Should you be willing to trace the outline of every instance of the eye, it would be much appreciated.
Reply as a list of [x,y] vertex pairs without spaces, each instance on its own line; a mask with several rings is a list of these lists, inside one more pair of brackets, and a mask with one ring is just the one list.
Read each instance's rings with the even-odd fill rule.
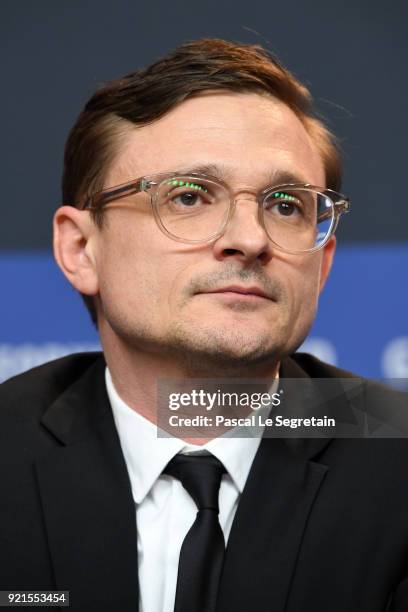
[[177,179],[167,182],[173,188],[168,191],[167,196],[168,201],[174,204],[182,207],[191,208],[202,204],[209,203],[208,190],[203,186],[197,183],[189,182]]
[[271,213],[286,217],[296,216],[302,213],[302,203],[298,198],[287,192],[274,192],[267,200],[265,204],[265,209]]
[[278,203],[277,203],[276,207],[279,213],[284,216],[290,216],[296,213],[297,212],[297,208],[294,204],[290,202],[283,201]]
[[183,192],[183,193],[177,196],[172,198],[173,202],[181,204],[188,207],[194,206],[200,199],[200,195],[194,192]]

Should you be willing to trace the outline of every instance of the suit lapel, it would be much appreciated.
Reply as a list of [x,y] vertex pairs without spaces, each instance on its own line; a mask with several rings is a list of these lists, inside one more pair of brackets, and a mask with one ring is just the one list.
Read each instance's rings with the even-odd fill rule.
[[91,611],[117,608],[124,612],[137,612],[138,606],[137,544],[135,512],[128,476],[105,388],[103,376],[104,364],[102,358],[62,395],[57,400],[45,414],[42,422],[49,432],[59,440],[60,446],[38,461],[36,466],[46,528],[57,589],[70,590],[74,610],[76,601],[80,601],[82,608]]
[[[227,547],[224,568],[220,587],[218,612],[245,612],[249,610],[283,612],[285,607],[301,544],[304,531],[315,500],[328,470],[327,466],[313,460],[331,442],[331,438],[288,439],[263,437],[236,512]],[[282,363],[280,379],[297,378],[310,378],[291,358]],[[292,404],[302,400],[296,396],[296,385],[291,385],[292,392],[286,401]],[[336,410],[339,401],[336,396]]]
[[219,612],[245,612],[249,610],[283,612],[303,533],[314,500],[327,471],[327,467],[297,458],[282,439],[263,439],[255,459],[237,510],[227,546],[224,570],[220,586]]

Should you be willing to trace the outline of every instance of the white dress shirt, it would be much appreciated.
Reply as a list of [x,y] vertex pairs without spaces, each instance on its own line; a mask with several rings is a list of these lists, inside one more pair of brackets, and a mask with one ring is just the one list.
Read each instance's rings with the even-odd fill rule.
[[181,439],[157,436],[157,427],[123,402],[114,387],[108,367],[106,373],[106,386],[130,479],[137,520],[138,569],[140,593],[139,612],[173,612],[174,607],[179,556],[182,543],[197,514],[196,505],[179,480],[161,473],[168,463],[177,453],[210,452],[221,461],[227,472],[222,478],[219,496],[219,521],[227,542],[238,503],[261,439],[262,427],[256,433],[256,437],[241,438],[224,436],[214,439],[203,446],[188,444]]

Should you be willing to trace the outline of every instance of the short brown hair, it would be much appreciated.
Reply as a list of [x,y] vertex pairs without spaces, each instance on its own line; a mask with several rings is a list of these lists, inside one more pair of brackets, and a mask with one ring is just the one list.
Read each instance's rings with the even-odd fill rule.
[[[184,100],[209,90],[224,90],[243,93],[248,92],[268,94],[281,101],[294,111],[311,137],[323,161],[327,187],[339,191],[341,184],[341,166],[340,157],[334,137],[315,113],[310,92],[280,62],[261,46],[240,44],[218,39],[200,39],[180,46],[145,69],[141,69],[108,83],[92,96],[79,116],[69,135],[65,149],[63,178],[62,182],[63,202],[75,205],[90,194],[103,188],[105,176],[120,146],[121,136],[126,134],[128,123],[141,126],[154,122]],[[83,296],[93,321],[97,323],[93,299]]]

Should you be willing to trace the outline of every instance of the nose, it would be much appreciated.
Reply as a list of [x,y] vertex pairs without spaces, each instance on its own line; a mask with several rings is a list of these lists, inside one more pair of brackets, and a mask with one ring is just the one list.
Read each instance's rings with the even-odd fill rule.
[[251,263],[256,260],[263,264],[267,263],[272,257],[272,245],[259,219],[258,204],[255,199],[247,197],[241,197],[236,199],[232,211],[232,215],[224,233],[214,242],[213,249],[215,257],[220,260],[228,258],[233,258],[246,264]]

